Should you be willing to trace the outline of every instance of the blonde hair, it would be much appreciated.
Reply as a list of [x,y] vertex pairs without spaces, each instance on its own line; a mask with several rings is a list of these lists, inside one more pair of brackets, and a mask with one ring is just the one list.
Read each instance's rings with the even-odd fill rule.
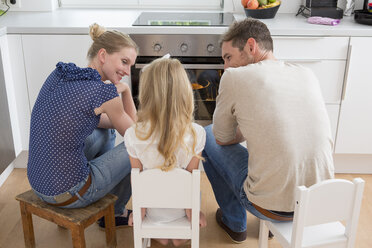
[[[195,154],[196,140],[196,132],[192,126],[194,106],[193,95],[191,84],[184,69],[179,61],[175,59],[161,58],[155,60],[148,66],[145,69],[141,75],[139,89],[139,102],[138,121],[135,127],[135,132],[137,137],[142,140],[148,140],[151,136],[159,140],[158,151],[164,158],[164,164],[159,166],[164,171],[168,171],[175,167],[176,159],[175,152],[180,145],[190,152],[184,143],[184,136],[190,131],[193,137],[192,154],[200,159],[203,159],[199,155]],[[149,127],[144,130],[141,127]]]
[[90,26],[89,32],[91,39],[92,37],[93,42],[87,53],[87,57],[90,61],[95,57],[100,49],[103,48],[107,51],[108,55],[119,51],[123,48],[127,47],[131,47],[135,49],[138,54],[138,47],[134,41],[128,35],[115,30],[110,31],[99,25],[95,23]]

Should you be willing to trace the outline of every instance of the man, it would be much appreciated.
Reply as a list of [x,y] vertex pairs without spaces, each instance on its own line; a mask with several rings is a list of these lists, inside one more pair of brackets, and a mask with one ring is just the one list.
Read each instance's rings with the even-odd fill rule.
[[[304,67],[276,60],[273,54],[273,43],[270,33],[265,24],[255,19],[248,18],[243,21],[234,23],[222,37],[222,55],[226,69],[221,79],[213,121],[213,126],[206,127],[207,135],[206,145],[203,154],[205,159],[204,168],[211,183],[219,208],[216,213],[216,220],[234,242],[243,242],[246,238],[246,210],[261,219],[280,221],[292,220],[295,205],[294,200],[295,188],[300,185],[310,186],[323,180],[333,178],[334,172],[332,156],[333,144],[329,121],[321,93],[318,81],[313,73]],[[240,145],[245,140],[247,148]]]

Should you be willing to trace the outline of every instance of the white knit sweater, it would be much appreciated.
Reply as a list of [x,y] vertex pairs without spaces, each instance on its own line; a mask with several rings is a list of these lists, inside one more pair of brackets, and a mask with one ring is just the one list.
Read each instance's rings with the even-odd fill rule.
[[318,80],[311,70],[301,66],[274,60],[266,60],[261,62],[242,67],[226,69],[221,79],[213,121],[213,129],[216,139],[223,142],[231,141],[235,136],[236,127],[239,126],[246,141],[249,154],[248,173],[244,186],[245,191],[250,201],[266,209],[281,211],[294,211],[294,194],[296,186],[302,185],[309,186],[325,179],[334,178],[334,169],[332,156],[333,144],[329,120],[321,93]]

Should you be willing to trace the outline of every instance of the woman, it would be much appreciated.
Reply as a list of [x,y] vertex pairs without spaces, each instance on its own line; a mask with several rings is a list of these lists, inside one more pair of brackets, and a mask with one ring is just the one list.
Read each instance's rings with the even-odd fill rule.
[[[94,40],[88,52],[89,68],[80,68],[71,63],[67,64],[59,62],[42,87],[32,111],[29,154],[27,172],[29,181],[32,188],[41,199],[52,205],[65,208],[77,208],[86,206],[98,200],[110,192],[118,196],[115,206],[116,226],[127,225],[128,211],[125,211],[125,205],[131,196],[130,177],[130,162],[123,143],[114,148],[115,136],[114,128],[123,136],[127,128],[131,126],[136,119],[136,111],[128,85],[119,82],[123,77],[130,74],[130,68],[135,62],[138,48],[130,37],[117,31],[108,31],[94,23],[90,28],[90,36]],[[104,220],[101,218],[99,225],[104,228]],[[103,83],[108,80],[112,83]]]

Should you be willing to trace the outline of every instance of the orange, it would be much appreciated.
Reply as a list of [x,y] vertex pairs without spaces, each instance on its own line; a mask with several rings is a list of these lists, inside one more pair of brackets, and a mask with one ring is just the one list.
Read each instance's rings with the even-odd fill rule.
[[250,0],[241,0],[241,3],[245,9],[247,6],[247,2]]

